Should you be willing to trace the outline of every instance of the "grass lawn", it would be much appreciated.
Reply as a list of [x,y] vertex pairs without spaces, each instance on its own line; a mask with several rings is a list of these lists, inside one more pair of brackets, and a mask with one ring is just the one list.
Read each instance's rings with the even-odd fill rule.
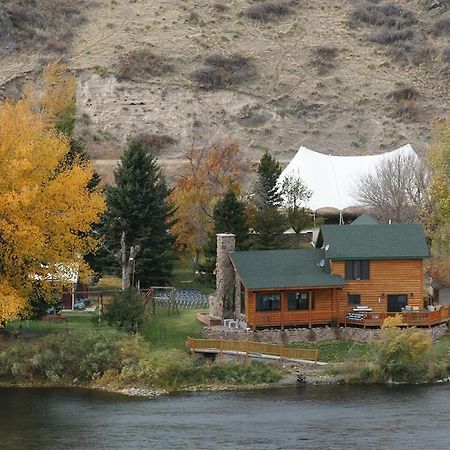
[[318,349],[318,360],[324,362],[341,362],[350,359],[358,359],[363,358],[369,354],[370,350],[369,345],[365,344],[360,344],[349,341],[321,341],[317,342],[305,342],[288,345],[291,347],[309,349]]
[[156,347],[161,348],[177,348],[182,349],[186,348],[186,341],[188,336],[195,337],[201,337],[201,332],[203,324],[196,319],[197,313],[205,309],[179,309],[179,314],[174,313],[164,308],[158,308],[156,314],[152,316],[144,325],[143,330],[141,330],[142,335]]
[[170,281],[170,285],[178,289],[197,289],[203,293],[208,294],[214,291],[214,289],[199,282],[194,276],[193,271],[192,262],[191,258],[187,255],[180,255],[180,259],[176,261],[171,280]]
[[27,331],[40,335],[49,332],[73,330],[84,330],[97,328],[92,321],[93,313],[82,311],[65,311],[61,314],[65,318],[62,322],[42,320],[16,320],[7,323],[7,330],[12,331],[17,331],[21,329]]

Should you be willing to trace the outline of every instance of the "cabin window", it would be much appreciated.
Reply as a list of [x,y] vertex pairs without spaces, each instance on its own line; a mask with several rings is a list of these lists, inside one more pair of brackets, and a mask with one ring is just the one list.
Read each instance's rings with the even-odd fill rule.
[[280,311],[281,297],[279,293],[260,293],[256,295],[256,311]]
[[[309,295],[307,291],[300,292],[288,292],[288,310],[309,310]],[[314,293],[312,293],[312,297],[311,302],[312,309],[314,309]]]
[[369,260],[355,260],[353,261],[345,261],[345,278],[348,280],[369,280]]
[[351,305],[360,305],[361,303],[361,298],[360,294],[348,294],[348,304]]

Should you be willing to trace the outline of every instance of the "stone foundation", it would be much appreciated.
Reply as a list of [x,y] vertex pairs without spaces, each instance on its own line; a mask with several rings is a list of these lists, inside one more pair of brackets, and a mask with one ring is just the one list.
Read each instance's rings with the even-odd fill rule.
[[[222,327],[205,327],[202,333],[204,338],[213,339],[262,342],[286,345],[290,343],[296,343],[308,341],[324,341],[335,340],[352,341],[360,343],[368,343],[378,339],[380,335],[380,329],[366,329],[354,327],[330,327],[326,327],[307,329],[309,328],[300,328],[284,330],[274,329],[270,329],[251,331]],[[442,337],[449,330],[445,324],[428,329],[421,329],[432,336],[433,342]]]

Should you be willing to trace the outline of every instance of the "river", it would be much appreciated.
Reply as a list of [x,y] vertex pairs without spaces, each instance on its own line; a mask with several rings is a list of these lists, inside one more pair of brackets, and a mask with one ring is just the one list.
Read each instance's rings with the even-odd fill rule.
[[435,386],[317,386],[234,392],[209,392],[171,395],[152,399],[142,399],[92,391],[57,389],[0,389],[0,449],[37,449],[41,450],[78,449],[298,449],[450,449],[450,385]]

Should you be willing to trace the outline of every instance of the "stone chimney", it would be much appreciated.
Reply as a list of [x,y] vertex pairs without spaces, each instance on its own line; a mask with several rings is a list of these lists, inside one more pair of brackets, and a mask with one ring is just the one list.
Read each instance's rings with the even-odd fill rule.
[[235,310],[235,272],[230,258],[229,253],[235,250],[235,234],[222,233],[217,235],[217,245],[216,268],[216,287],[217,291],[216,295],[218,304],[222,306],[222,318],[234,318]]

